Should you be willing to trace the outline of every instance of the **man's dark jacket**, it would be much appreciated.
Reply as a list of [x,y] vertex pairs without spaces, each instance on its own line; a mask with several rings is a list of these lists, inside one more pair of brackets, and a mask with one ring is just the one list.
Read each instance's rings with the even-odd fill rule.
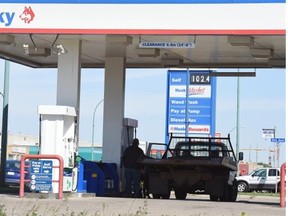
[[131,145],[124,151],[123,158],[123,164],[125,168],[140,169],[141,167],[141,165],[137,163],[138,161],[144,157],[144,153],[143,150],[136,145]]

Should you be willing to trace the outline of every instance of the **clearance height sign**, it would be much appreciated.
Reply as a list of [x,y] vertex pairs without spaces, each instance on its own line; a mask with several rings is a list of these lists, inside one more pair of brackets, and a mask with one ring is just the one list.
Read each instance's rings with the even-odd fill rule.
[[170,133],[177,134],[183,134],[187,135],[196,134],[205,134],[214,136],[215,132],[215,112],[216,90],[216,78],[208,76],[211,71],[172,70],[168,70],[168,77],[167,99],[166,122],[166,137],[167,139]]

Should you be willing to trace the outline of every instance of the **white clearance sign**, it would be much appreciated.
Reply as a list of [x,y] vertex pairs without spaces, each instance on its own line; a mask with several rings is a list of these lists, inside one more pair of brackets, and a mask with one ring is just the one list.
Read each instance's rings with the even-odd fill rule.
[[139,47],[142,48],[195,48],[195,43],[193,42],[141,42],[140,44],[139,42]]
[[[124,3],[107,3],[103,0],[102,3],[93,3],[93,1],[89,1],[77,4],[77,1],[61,1],[56,4],[55,1],[32,1],[14,1],[16,0],[7,1],[3,0],[0,4],[0,33],[41,33],[46,34],[51,33],[64,34],[62,33],[73,34],[151,34],[223,34],[245,34],[249,33],[258,34],[285,34],[285,2],[275,3],[263,2],[265,3],[248,3],[251,1],[245,1],[238,4],[232,2],[226,3],[215,1],[215,4],[211,3],[196,3],[192,1],[187,1],[188,3],[177,4],[177,1],[165,4],[161,3],[152,3],[152,1],[144,1],[136,2],[131,1]],[[190,43],[176,44],[169,44],[169,45],[185,47],[194,46]]]

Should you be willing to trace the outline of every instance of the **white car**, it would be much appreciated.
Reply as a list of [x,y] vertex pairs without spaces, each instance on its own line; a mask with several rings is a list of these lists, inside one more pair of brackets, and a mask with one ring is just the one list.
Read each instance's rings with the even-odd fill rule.
[[260,168],[247,175],[240,176],[236,177],[239,192],[247,192],[255,190],[262,190],[275,191],[275,188],[278,192],[279,191],[280,185],[280,168]]

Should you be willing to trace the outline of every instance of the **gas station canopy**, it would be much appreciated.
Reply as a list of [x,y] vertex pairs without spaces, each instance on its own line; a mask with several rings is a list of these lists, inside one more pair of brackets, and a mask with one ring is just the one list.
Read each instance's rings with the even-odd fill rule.
[[[64,167],[71,169],[74,174],[67,178],[69,182],[76,183],[76,179],[71,179],[78,172],[74,164],[74,151],[77,146],[78,134],[79,120],[80,116],[76,114],[80,107],[81,68],[105,68],[103,128],[103,147],[102,160],[117,165],[118,173],[121,173],[121,153],[125,146],[131,142],[127,139],[132,136],[133,129],[131,124],[127,125],[123,124],[125,101],[125,72],[126,68],[280,68],[285,68],[286,56],[286,46],[285,0],[148,0],[1,0],[0,6],[0,58],[1,58],[34,68],[57,68],[57,93],[56,106],[39,108],[42,124],[41,129],[41,154],[54,153],[61,154],[66,160]],[[131,135],[127,129],[127,138],[123,138],[125,127],[132,129]],[[208,88],[203,88],[205,98],[211,92]],[[5,157],[1,157],[2,165],[1,170],[5,170]],[[51,143],[57,144],[55,148],[50,148]],[[64,112],[69,106],[71,113]],[[205,133],[211,133],[210,127]],[[62,136],[59,131],[65,131]]]
[[82,40],[82,68],[104,68],[106,54],[118,56],[122,55],[126,56],[126,68],[163,68],[167,67],[200,68],[239,68],[269,68],[274,67],[284,68],[286,56],[285,41],[285,35],[278,34],[270,35],[212,35],[144,35],[139,34],[131,35],[117,35],[123,37],[127,46],[126,53],[117,53],[117,49],[113,45],[113,41],[106,40],[106,35],[93,35],[85,34],[81,35],[53,34],[15,34],[0,34],[0,57],[15,62],[35,68],[57,68],[57,63],[58,55],[65,54],[65,47],[62,46],[59,41],[64,40]]
[[57,1],[49,0],[2,0],[0,12],[0,58],[6,59],[35,68],[57,68],[58,56],[66,53],[64,42],[68,40],[81,41],[81,68],[105,68],[106,57],[125,57],[125,68],[161,68],[166,67],[201,68],[258,68],[285,67],[285,37],[286,33],[285,12],[285,0],[153,0],[61,0]]

